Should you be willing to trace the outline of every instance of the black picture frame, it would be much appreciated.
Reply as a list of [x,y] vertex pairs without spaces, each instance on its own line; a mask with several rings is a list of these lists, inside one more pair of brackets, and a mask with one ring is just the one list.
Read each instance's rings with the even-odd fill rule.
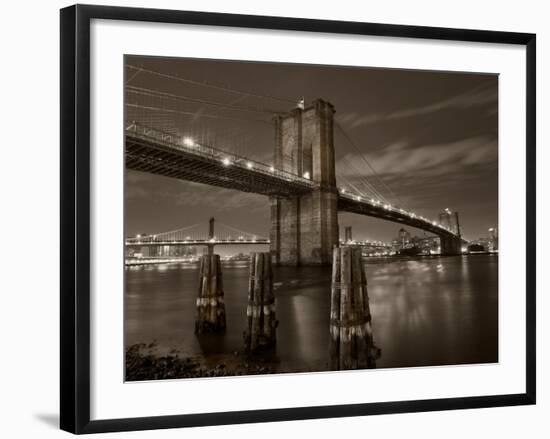
[[[536,92],[536,38],[535,34],[337,21],[166,10],[82,5],[75,5],[61,10],[60,30],[61,140],[60,162],[61,168],[61,197],[60,246],[61,250],[60,295],[61,319],[60,428],[76,434],[152,429],[339,417],[535,404],[536,398],[535,306],[536,224],[535,188]],[[298,31],[446,40],[522,45],[526,47],[526,160],[527,164],[526,225],[526,393],[503,395],[306,407],[215,413],[188,414],[121,419],[90,420],[90,166],[90,23],[92,19],[119,20]]]

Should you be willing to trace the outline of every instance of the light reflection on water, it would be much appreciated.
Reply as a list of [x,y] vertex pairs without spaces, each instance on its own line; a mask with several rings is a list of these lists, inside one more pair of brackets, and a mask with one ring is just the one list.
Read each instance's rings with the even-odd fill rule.
[[[498,257],[491,255],[409,259],[367,259],[366,267],[375,341],[382,350],[382,356],[377,362],[377,367],[393,367],[490,362],[498,361]],[[241,350],[243,346],[242,334],[245,329],[248,280],[248,268],[246,264],[223,265],[227,326],[227,334],[197,338],[194,334],[194,307],[198,282],[197,265],[167,264],[127,268],[125,301],[126,319],[126,344],[156,341],[161,350],[177,349],[186,355],[228,353]],[[279,267],[274,269],[278,325],[277,332],[277,357],[287,370],[325,370],[328,362],[330,295],[330,267]]]

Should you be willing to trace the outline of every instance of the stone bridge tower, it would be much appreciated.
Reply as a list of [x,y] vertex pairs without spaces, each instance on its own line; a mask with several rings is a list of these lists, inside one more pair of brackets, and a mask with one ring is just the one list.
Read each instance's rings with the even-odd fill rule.
[[319,99],[306,108],[297,108],[285,115],[277,116],[275,120],[275,168],[311,179],[318,187],[313,191],[304,195],[287,198],[271,197],[271,226],[270,237],[272,258],[279,265],[305,265],[330,264],[332,259],[332,249],[338,242],[337,190],[336,186],[333,123],[334,108],[330,103]]

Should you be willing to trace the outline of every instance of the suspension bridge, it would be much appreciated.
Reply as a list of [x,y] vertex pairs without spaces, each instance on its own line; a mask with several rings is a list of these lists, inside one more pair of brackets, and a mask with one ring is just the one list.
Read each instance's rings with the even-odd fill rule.
[[[269,245],[271,240],[267,237],[244,231],[218,221],[216,222],[214,218],[210,218],[208,222],[197,223],[192,225],[169,231],[146,235],[139,234],[136,236],[126,238],[125,243],[126,247],[131,248],[137,248],[157,246],[162,247],[169,246],[204,246],[209,247],[225,245]],[[352,239],[351,235],[339,241],[341,244],[382,249],[387,249],[391,248],[391,244],[380,241],[368,240],[358,240]]]
[[[333,105],[320,98],[306,105],[303,99],[298,102],[236,89],[217,84],[206,83],[133,65],[127,65],[126,99],[125,154],[126,167],[132,170],[267,196],[271,205],[271,225],[269,238],[240,233],[222,235],[211,233],[203,238],[191,239],[184,229],[129,239],[125,245],[176,245],[269,244],[276,264],[330,264],[332,248],[338,244],[338,210],[377,218],[413,227],[439,236],[442,254],[460,254],[462,240],[459,232],[400,205],[399,199],[378,175],[350,136],[335,119]],[[340,166],[354,169],[358,176],[352,179],[347,172],[337,172],[335,140],[337,132],[339,145],[352,145],[361,163],[344,157]],[[171,83],[170,92],[133,85],[140,76],[161,78],[158,83]],[[264,135],[252,136],[247,135],[258,131],[250,123],[267,124],[275,135],[275,145],[270,147],[272,160],[266,160],[266,147],[273,144]],[[270,100],[286,107],[280,110],[253,104],[259,100]],[[208,98],[191,96],[190,90],[199,88]],[[246,129],[238,136],[238,121],[245,121]],[[224,95],[224,100],[209,98],[216,93]],[[264,154],[260,159],[252,157],[259,152]],[[187,94],[173,92],[180,89]]]
[[208,223],[208,228],[205,227],[206,223],[198,223],[175,230],[149,235],[139,235],[127,238],[125,242],[127,247],[169,246],[205,246],[210,247],[222,245],[270,245],[269,238],[246,232],[220,222],[216,222],[216,228],[214,218],[211,218]]

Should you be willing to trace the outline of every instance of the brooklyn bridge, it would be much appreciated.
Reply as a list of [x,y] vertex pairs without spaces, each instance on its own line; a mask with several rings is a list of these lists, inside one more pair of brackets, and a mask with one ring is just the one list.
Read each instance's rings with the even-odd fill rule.
[[[269,244],[274,263],[281,265],[322,265],[331,263],[332,250],[339,242],[338,212],[343,211],[377,218],[413,227],[437,235],[440,239],[442,255],[460,255],[462,244],[461,231],[418,214],[411,210],[391,203],[380,189],[381,184],[387,187],[370,166],[364,166],[365,179],[361,187],[342,176],[337,174],[335,162],[335,127],[344,131],[334,120],[335,109],[331,103],[319,98],[306,105],[302,100],[285,112],[273,112],[273,160],[267,164],[181,133],[186,133],[186,126],[177,126],[172,109],[142,103],[129,103],[127,113],[160,112],[163,116],[127,120],[125,130],[125,161],[128,169],[240,191],[258,194],[269,197],[271,209],[271,223],[269,237],[261,241]],[[160,101],[184,100],[193,102],[193,98],[169,94],[155,90],[127,86],[128,94]],[[203,105],[225,105],[207,100]],[[127,245],[137,245],[137,241],[128,241]],[[129,66],[139,73],[141,68]],[[244,240],[235,239],[236,244]],[[372,184],[375,179],[380,185]]]

